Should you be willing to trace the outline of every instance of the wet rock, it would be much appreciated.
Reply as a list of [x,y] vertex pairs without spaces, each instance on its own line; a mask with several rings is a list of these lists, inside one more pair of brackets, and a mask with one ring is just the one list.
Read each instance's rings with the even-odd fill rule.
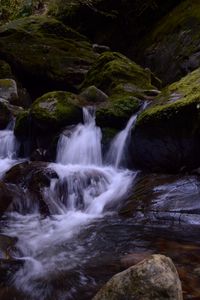
[[16,210],[25,213],[29,213],[34,211],[38,209],[43,213],[49,213],[48,203],[46,203],[46,199],[44,193],[44,189],[50,186],[51,178],[59,178],[55,171],[48,167],[48,163],[42,162],[25,162],[17,165],[11,168],[5,175],[3,179],[5,183],[13,184],[19,189],[19,193],[21,193],[21,200],[19,197],[12,205],[11,210]]
[[140,168],[144,168],[157,171],[175,172],[186,169],[192,169],[198,167],[200,163],[200,158],[198,154],[200,150],[200,128],[199,124],[200,110],[199,111],[200,105],[199,99],[200,91],[199,85],[200,75],[200,69],[197,69],[179,81],[167,87],[154,99],[153,104],[146,109],[138,118],[132,134],[132,155],[135,165]]
[[98,53],[100,54],[104,52],[112,50],[107,46],[103,45],[93,44],[93,50]]
[[104,92],[97,88],[93,85],[85,89],[80,95],[80,97],[88,103],[89,103],[94,105],[102,102],[106,102],[108,99],[108,97]]
[[9,101],[9,103],[14,104],[18,99],[18,95],[17,86],[16,82],[12,79],[0,79],[0,98],[2,98]]
[[2,234],[0,234],[0,257],[4,259],[12,259],[12,254],[14,253],[15,247],[16,244],[18,239],[14,237],[7,236]]
[[97,294],[92,300],[96,300],[100,299],[102,300],[133,299],[140,299],[153,300],[157,299],[162,300],[162,299],[181,300],[183,299],[182,294],[181,284],[175,267],[172,262],[170,258],[162,255],[152,255],[151,257],[128,269],[122,272],[117,274],[110,279],[106,284]]
[[199,39],[200,35],[199,31],[200,25],[200,2],[193,0],[185,0],[172,11],[168,14],[156,25],[151,33],[147,34],[146,38],[141,42],[138,48],[138,55],[141,59],[139,61],[156,73],[158,77],[162,79],[164,85],[174,82],[193,70],[199,67],[200,62]]
[[75,124],[82,120],[82,113],[81,109],[79,105],[79,100],[77,95],[67,92],[57,91],[55,92],[51,92],[46,94],[39,98],[32,104],[30,112],[30,116],[35,126],[41,130],[45,131],[46,136],[46,130],[55,131],[63,126]]
[[[16,272],[23,266],[24,262],[23,260],[15,259],[0,259],[0,278],[1,286],[3,285],[7,285],[9,281]],[[2,291],[0,289],[0,296]]]
[[99,56],[99,57],[92,66],[92,67],[87,74],[82,86],[82,90],[90,86],[94,85],[108,95],[109,97],[107,101],[97,108],[96,115],[97,124],[103,127],[116,127],[120,128],[123,127],[132,114],[136,112],[140,108],[141,100],[145,100],[146,91],[155,89],[151,83],[151,79],[150,72],[144,69],[126,57],[117,52],[105,52]]
[[137,42],[158,20],[177,4],[181,2],[181,0],[170,0],[164,3],[162,0],[151,1],[147,0],[139,0],[135,1],[129,0],[97,0],[84,1],[72,0],[68,1],[57,0],[49,2],[48,13],[63,21],[67,25],[71,26],[77,30],[88,36],[97,43],[110,46],[111,48],[124,53],[131,53],[130,49],[135,48]]
[[6,59],[18,76],[23,85],[28,88],[32,95],[37,96],[49,90],[67,89],[76,90],[78,85],[84,80],[85,75],[97,56],[92,49],[92,45],[86,38],[70,28],[65,26],[60,22],[52,18],[43,16],[32,16],[14,21],[1,27],[0,32],[1,39],[0,44],[0,55]]
[[0,215],[1,215],[5,212],[12,202],[14,198],[14,196],[11,190],[10,190],[8,185],[1,181],[0,182]]
[[0,60],[0,79],[11,78],[13,78],[13,76],[11,68],[9,64],[3,60]]

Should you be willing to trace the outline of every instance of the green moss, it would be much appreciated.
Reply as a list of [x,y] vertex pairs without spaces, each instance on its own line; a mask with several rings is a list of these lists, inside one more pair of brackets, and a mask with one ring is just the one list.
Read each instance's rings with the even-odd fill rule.
[[0,60],[0,79],[9,78],[13,78],[13,76],[11,68],[9,65],[9,64],[2,60]]
[[0,55],[3,55],[13,68],[19,69],[24,73],[27,79],[27,75],[39,81],[49,82],[54,85],[76,87],[76,85],[82,82],[89,67],[93,62],[95,60],[96,56],[92,49],[92,45],[88,42],[86,38],[62,24],[62,23],[51,18],[38,16],[39,17],[29,17],[14,21],[0,28]]
[[71,93],[59,91],[51,92],[44,95],[36,100],[32,105],[30,113],[32,118],[36,125],[42,128],[47,129],[51,128],[52,129],[56,129],[64,125],[70,125],[78,122],[82,119],[82,115],[81,110],[78,105],[78,100],[77,96]]
[[9,79],[0,79],[0,89],[3,88],[9,88],[13,87],[13,82]]
[[24,137],[29,135],[30,127],[30,111],[28,110],[20,112],[18,115],[17,114],[15,125],[14,132],[16,136],[24,136]]
[[164,89],[160,95],[156,98],[154,104],[150,108],[146,110],[141,114],[137,120],[137,126],[141,126],[149,123],[153,124],[161,122],[166,122],[172,119],[176,120],[179,116],[184,115],[183,122],[190,122],[192,117],[191,112],[195,112],[200,115],[200,69],[198,69],[183,78],[179,81],[170,85]]
[[150,79],[149,73],[143,69],[138,65],[126,57],[119,53],[115,52],[105,52],[99,56],[99,57],[95,62],[92,67],[89,71],[83,84],[82,87],[86,88],[87,87],[93,85],[107,93],[109,95],[111,95],[116,87],[120,85],[130,83],[138,88],[143,89],[151,89],[153,88],[151,84]]
[[138,99],[132,96],[122,97],[122,99],[119,95],[119,97],[114,99],[114,101],[109,101],[101,107],[97,109],[96,113],[96,117],[97,123],[99,126],[106,127],[120,128],[124,127],[124,126],[130,117],[139,109],[140,105],[140,103]]

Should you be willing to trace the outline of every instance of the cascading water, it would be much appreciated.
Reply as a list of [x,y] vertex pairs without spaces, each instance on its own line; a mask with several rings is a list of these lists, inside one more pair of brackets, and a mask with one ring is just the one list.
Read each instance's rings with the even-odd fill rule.
[[18,148],[19,146],[17,141],[14,135],[13,129],[14,125],[12,120],[5,130],[0,130],[0,177],[13,165],[16,163],[16,160]]
[[[52,179],[50,187],[45,189],[44,194],[52,216],[44,218],[38,214],[23,215],[12,212],[12,217],[8,223],[4,233],[8,235],[18,237],[18,247],[25,261],[23,267],[16,274],[14,280],[17,287],[21,287],[23,291],[34,298],[49,299],[51,292],[50,284],[44,288],[41,286],[40,281],[47,277],[50,278],[55,272],[70,270],[87,261],[87,256],[85,253],[85,248],[77,244],[76,236],[92,222],[96,222],[107,215],[113,210],[117,202],[127,196],[132,182],[136,173],[130,171],[125,169],[117,169],[118,162],[115,167],[102,165],[101,140],[101,130],[95,125],[95,113],[93,108],[83,108],[84,124],[79,124],[73,129],[69,135],[62,134],[58,143],[56,163],[50,163],[49,168],[53,169],[58,175],[58,179]],[[117,161],[120,161],[127,136],[135,117],[133,117],[117,142],[120,147]],[[67,296],[59,299],[74,299],[71,295],[72,291],[68,291]],[[84,274],[80,273],[80,283],[84,284]],[[108,205],[110,210],[106,211]]]
[[125,128],[125,129],[118,133],[116,137],[114,139],[111,144],[108,152],[106,156],[106,162],[109,164],[114,165],[117,169],[118,167],[126,165],[127,153],[128,140],[130,135],[131,130],[136,120],[137,116],[138,115],[133,115],[128,122],[126,127]]

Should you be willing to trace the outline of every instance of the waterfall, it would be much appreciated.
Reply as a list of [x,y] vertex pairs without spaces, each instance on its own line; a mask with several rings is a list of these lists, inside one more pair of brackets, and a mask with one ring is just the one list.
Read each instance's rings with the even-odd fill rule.
[[87,108],[83,108],[83,116],[84,124],[78,124],[74,130],[68,137],[63,134],[61,136],[58,143],[57,154],[57,162],[65,165],[69,164],[73,164],[90,165],[88,164],[100,165],[102,164],[101,143],[101,132],[100,128],[96,127],[95,122],[95,112],[94,108],[91,107]]
[[[95,125],[95,112],[93,108],[89,107],[83,109],[83,117],[84,123],[76,125],[67,132],[62,133],[58,142],[56,162],[48,165],[57,173],[58,177],[51,180],[50,188],[44,188],[44,198],[51,214],[51,217],[41,217],[39,213],[23,215],[15,213],[7,224],[4,230],[4,234],[18,237],[18,247],[25,260],[23,267],[16,274],[14,280],[17,287],[21,286],[23,291],[36,298],[45,299],[48,288],[41,289],[40,283],[40,279],[48,277],[55,270],[72,270],[81,263],[79,256],[82,248],[76,246],[73,251],[67,249],[61,245],[75,245],[76,237],[79,233],[91,223],[102,218],[108,213],[107,206],[111,211],[115,211],[117,203],[125,198],[128,194],[136,173],[125,169],[118,169],[112,166],[103,165],[102,161],[101,142],[101,130]],[[124,135],[118,142],[122,153],[129,130],[127,127]],[[131,120],[129,126],[130,128],[134,120]]]
[[14,127],[14,123],[15,122],[11,121],[5,130],[0,130],[0,177],[12,166],[16,163],[16,159],[19,146],[18,142],[15,136],[14,135],[13,129]]
[[117,168],[121,166],[121,165],[125,165],[126,158],[127,153],[128,139],[130,135],[131,130],[134,125],[135,121],[136,121],[137,115],[133,115],[128,122],[126,127],[120,132],[119,132],[113,140],[106,156],[106,162],[109,164],[113,165]]
[[137,118],[138,114],[142,111],[147,107],[149,103],[148,102],[144,102],[139,112],[138,112],[131,117],[128,122],[125,128],[116,135],[111,143],[111,144],[105,158],[106,163],[110,165],[114,165],[116,169],[117,168],[122,167],[126,167],[127,165],[128,158],[129,154],[128,152],[129,140],[131,133],[132,128],[133,128]]

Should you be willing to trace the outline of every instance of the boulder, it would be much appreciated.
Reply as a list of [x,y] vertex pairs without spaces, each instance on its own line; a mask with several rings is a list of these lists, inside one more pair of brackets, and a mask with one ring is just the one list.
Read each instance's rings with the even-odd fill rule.
[[190,169],[198,167],[200,163],[199,150],[200,152],[200,90],[199,86],[200,78],[200,69],[197,69],[179,81],[165,88],[160,95],[156,97],[152,105],[139,115],[136,124],[132,133],[132,142],[131,155],[136,167],[159,171],[176,172],[185,169]]
[[29,213],[34,211],[34,209],[38,209],[42,213],[49,213],[49,209],[48,204],[44,195],[44,191],[45,187],[49,187],[52,178],[58,178],[58,177],[55,171],[48,167],[48,163],[42,162],[25,162],[16,165],[9,170],[4,176],[3,181],[7,184],[11,184],[15,186],[19,189],[20,198],[15,201],[10,209],[15,211],[16,210],[25,213]]
[[1,181],[0,182],[0,215],[2,215],[7,209],[12,202],[14,198],[14,196],[12,192],[9,188],[8,185]]
[[15,81],[16,80],[10,79],[0,79],[0,98],[2,98],[9,101],[9,103],[14,104],[15,104],[18,99],[18,96],[17,85]]
[[126,57],[119,53],[113,52],[105,52],[98,57],[87,74],[85,79],[82,85],[82,89],[84,89],[94,85],[109,96],[108,100],[100,105],[97,110],[96,113],[97,124],[105,127],[116,127],[120,128],[123,127],[132,114],[136,112],[141,107],[141,101],[147,99],[147,95],[151,90],[155,90],[155,88],[151,83],[151,73],[149,70],[145,70],[141,67]]
[[199,48],[200,28],[200,2],[195,0],[186,0],[181,2],[175,9],[168,14],[156,24],[153,30],[142,40],[138,46],[138,57],[137,61],[143,65],[150,68],[158,77],[162,79],[164,85],[174,82],[200,66],[200,52]]
[[40,129],[44,130],[46,135],[46,130],[55,131],[63,126],[75,124],[82,120],[82,111],[79,105],[79,100],[78,96],[72,93],[60,91],[56,91],[54,92],[50,92],[44,95],[37,99],[32,105],[30,111],[30,116],[35,126]]
[[68,25],[86,35],[96,43],[110,46],[113,49],[127,54],[131,46],[134,47],[137,42],[152,26],[158,20],[177,4],[181,2],[181,0],[169,0],[164,3],[162,0],[139,0],[135,1],[129,0],[92,0],[88,1],[82,0],[70,0],[66,1],[60,0],[50,1],[48,8],[48,14],[54,16]]
[[11,68],[9,64],[3,60],[0,60],[0,79],[11,78],[13,78],[13,76]]
[[96,295],[92,300],[120,300],[125,299],[129,300],[133,299],[154,300],[183,300],[181,284],[178,274],[174,265],[171,259],[165,256],[161,255],[152,255],[150,257],[120,273],[117,274],[110,279]]
[[98,55],[93,51],[92,46],[88,40],[77,32],[65,26],[60,22],[52,18],[43,16],[32,16],[13,21],[5,25],[0,27],[0,56],[4,58],[9,63],[24,86],[27,87],[34,97],[41,94],[48,90],[65,89],[75,90],[80,83],[84,80],[85,75],[93,62]]

